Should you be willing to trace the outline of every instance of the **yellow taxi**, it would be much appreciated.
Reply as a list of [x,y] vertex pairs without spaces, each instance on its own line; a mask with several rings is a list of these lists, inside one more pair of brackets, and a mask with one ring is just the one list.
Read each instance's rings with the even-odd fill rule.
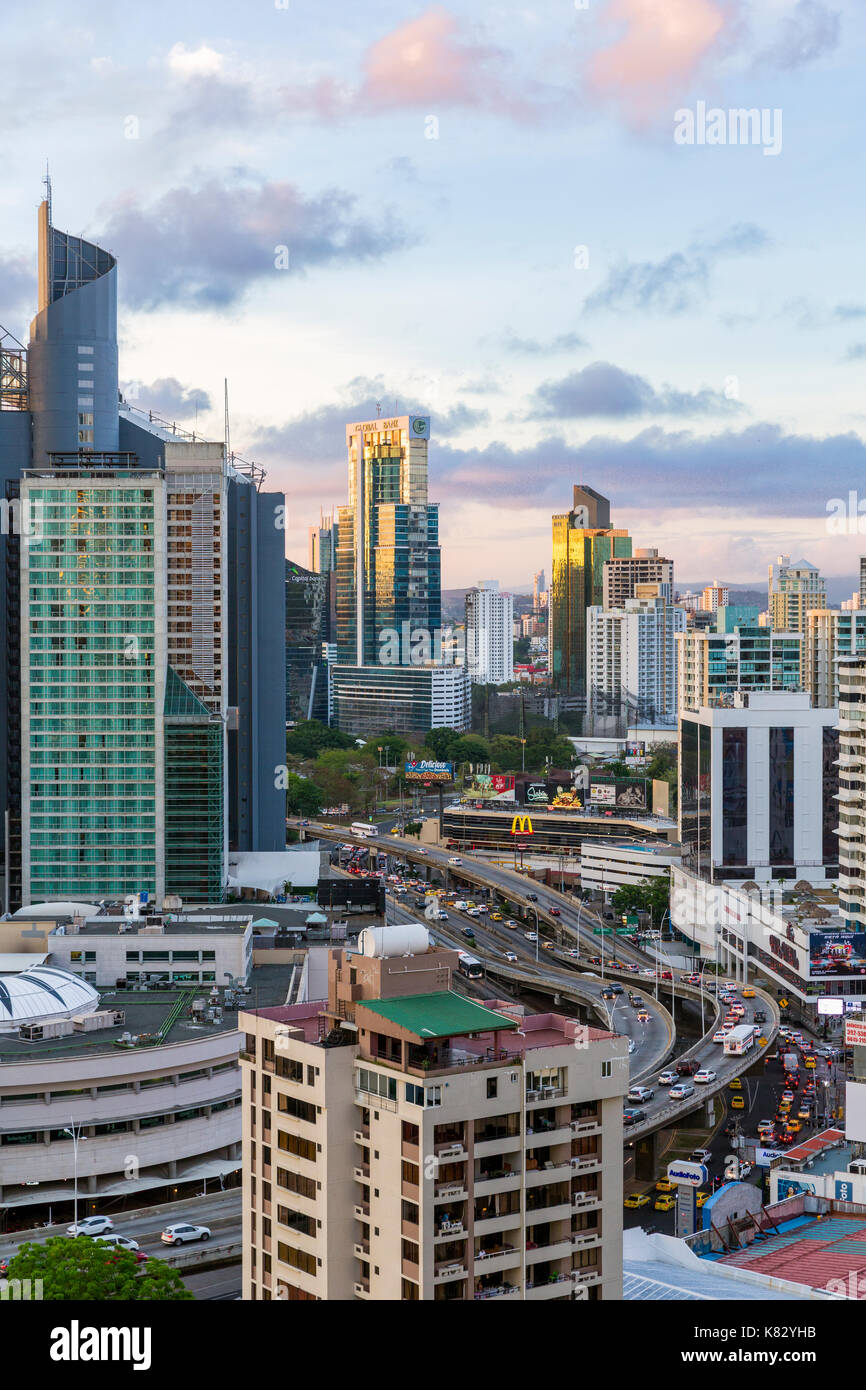
[[738,1091],[742,1090],[742,1080],[738,1077],[734,1077],[728,1084],[728,1089]]
[[656,1184],[656,1191],[665,1194],[671,1194],[676,1190],[674,1185],[669,1179],[665,1178],[659,1180]]
[[812,1070],[816,1069],[817,1062],[816,1061],[816,1057],[812,1055],[809,1055],[804,1058],[804,1065],[806,1069]]
[[745,1109],[745,1100],[743,1096],[736,1093],[730,1100],[731,1109]]
[[665,1194],[658,1197],[654,1204],[654,1210],[662,1212],[670,1211],[674,1208],[676,1200],[672,1195]]
[[553,950],[555,947],[555,943],[551,941],[544,941],[541,943],[542,949],[549,950]]
[[741,992],[743,999],[750,999],[756,997],[756,993],[754,989],[750,987],[744,987]]
[[706,1191],[698,1191],[696,1195],[696,1203],[698,1208],[701,1208],[709,1198],[711,1194]]
[[491,921],[502,921],[503,917],[501,913],[497,912],[493,912],[490,916]]
[[639,1194],[633,1194],[627,1197],[624,1202],[624,1207],[628,1209],[640,1209],[650,1204],[651,1200],[651,1195],[647,1193],[641,1193]]

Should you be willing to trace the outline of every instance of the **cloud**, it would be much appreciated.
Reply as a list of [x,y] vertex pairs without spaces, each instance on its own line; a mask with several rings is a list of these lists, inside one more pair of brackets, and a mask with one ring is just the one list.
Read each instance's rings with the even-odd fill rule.
[[452,498],[455,504],[467,501],[488,502],[495,497],[497,507],[550,506],[552,511],[568,509],[573,481],[585,481],[613,499],[617,508],[658,510],[661,498],[669,499],[664,512],[693,512],[698,495],[701,509],[727,515],[779,517],[797,515],[825,520],[828,498],[847,496],[848,489],[856,488],[866,469],[866,444],[854,432],[822,437],[786,433],[776,424],[762,422],[739,431],[727,430],[701,437],[688,430],[670,431],[652,425],[627,440],[599,434],[576,446],[555,435],[519,450],[497,440],[480,449],[464,449],[451,444],[431,445],[431,495]]
[[609,46],[599,49],[590,61],[587,78],[590,91],[603,101],[609,101],[619,108],[629,122],[640,127],[671,107],[672,93],[682,93],[723,38],[729,17],[723,5],[712,0],[610,0],[604,18],[620,27],[618,36]]
[[674,315],[682,313],[705,301],[709,293],[711,274],[718,260],[729,255],[741,255],[759,252],[772,245],[769,236],[756,224],[745,223],[733,225],[720,235],[712,239],[698,238],[683,252],[674,252],[657,262],[624,262],[612,269],[603,284],[586,299],[583,312],[610,310],[620,312],[641,312]]
[[[152,308],[171,303],[197,309],[225,308],[237,303],[253,284],[326,266],[376,262],[414,243],[414,237],[384,208],[379,225],[357,211],[356,198],[337,189],[328,189],[316,197],[307,197],[289,182],[269,183],[246,176],[224,185],[213,178],[196,188],[174,188],[152,203],[143,205],[133,194],[120,199],[110,208],[100,242],[115,249],[121,261],[124,297],[133,307]],[[276,270],[277,259],[284,257],[288,251],[288,270]]]
[[175,419],[185,419],[195,415],[196,411],[204,413],[212,409],[212,402],[208,393],[202,388],[185,386],[174,377],[159,378],[148,385],[137,382],[125,384],[121,387],[126,396],[142,409],[149,410],[164,418]]
[[444,108],[469,108],[509,117],[520,122],[533,122],[548,108],[560,105],[562,97],[537,83],[531,84],[518,81],[502,48],[473,40],[460,19],[441,6],[435,5],[376,40],[361,57],[361,80],[354,89],[327,75],[306,86],[284,88],[282,101],[290,111],[313,114],[326,121],[354,115],[374,115],[393,110],[420,109],[433,114]]
[[196,49],[189,51],[183,43],[177,42],[167,54],[166,64],[172,74],[181,78],[194,78],[215,76],[222,72],[225,62],[224,55],[203,43]]
[[730,413],[743,409],[739,402],[707,388],[695,393],[678,391],[666,386],[657,391],[647,379],[606,362],[597,361],[559,380],[542,383],[537,389],[529,418],[541,419],[546,418],[575,419],[598,417],[626,418],[652,414],[664,414],[685,416]]
[[558,335],[546,343],[535,339],[522,338],[509,333],[505,337],[502,344],[504,351],[517,355],[545,355],[575,350],[588,347],[588,343],[577,333],[571,332]]
[[7,326],[10,319],[29,313],[32,317],[36,310],[37,294],[37,282],[32,260],[23,256],[0,256],[0,322]]
[[815,61],[838,47],[841,36],[841,13],[816,0],[798,0],[791,12],[782,19],[775,41],[755,57],[754,69],[774,68],[784,71],[792,71]]
[[850,345],[847,350],[845,356],[845,361],[861,361],[866,359],[866,343],[861,342]]

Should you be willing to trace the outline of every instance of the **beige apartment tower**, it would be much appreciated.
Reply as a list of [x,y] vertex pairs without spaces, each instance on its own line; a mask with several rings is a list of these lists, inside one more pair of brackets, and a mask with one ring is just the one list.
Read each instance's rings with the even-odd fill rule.
[[402,1301],[581,1300],[620,1299],[622,1281],[622,1098],[629,1082],[626,1040],[556,1014],[526,1015],[519,1005],[478,1003],[455,989],[458,952],[429,945],[425,930],[416,924],[362,932],[358,951],[329,951],[327,1001],[251,1011],[241,1015],[244,1129],[243,1297],[249,1299]]

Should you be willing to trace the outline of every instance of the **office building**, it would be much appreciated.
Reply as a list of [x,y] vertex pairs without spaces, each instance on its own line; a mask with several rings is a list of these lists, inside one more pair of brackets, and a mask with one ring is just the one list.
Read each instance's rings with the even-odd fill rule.
[[839,853],[839,906],[848,928],[861,932],[866,930],[866,782],[866,730],[863,723],[863,707],[866,702],[866,653],[840,659],[838,665],[839,699],[838,847]]
[[513,596],[500,592],[498,581],[486,579],[467,592],[465,599],[466,666],[472,683],[499,685],[514,680],[513,655]]
[[574,485],[573,506],[569,513],[554,515],[552,519],[552,567],[549,597],[548,664],[552,683],[565,692],[585,697],[587,681],[586,665],[587,609],[603,604],[604,563],[610,559],[632,555],[632,541],[627,531],[613,529],[610,524],[610,501],[586,485]]
[[685,631],[686,616],[683,611],[657,592],[659,585],[642,585],[652,596],[627,599],[622,607],[610,610],[595,605],[587,610],[587,725],[598,735],[622,736],[632,726],[675,726],[677,712],[676,635]]
[[38,521],[32,535],[3,536],[2,674],[11,732],[1,774],[11,826],[10,905],[46,898],[84,900],[139,891],[216,901],[225,889],[227,848],[260,850],[284,848],[284,794],[275,787],[274,767],[284,762],[284,623],[275,635],[272,621],[284,612],[283,496],[260,490],[261,479],[226,460],[224,446],[188,436],[119,401],[115,260],[97,246],[55,229],[47,199],[39,213],[39,303],[28,350],[4,344],[0,452],[6,501]]
[[362,736],[390,731],[399,734],[420,736],[433,728],[446,727],[465,732],[471,725],[471,683],[467,667],[432,664],[400,667],[384,665],[353,666],[337,663],[329,667],[331,722],[343,731]]
[[843,604],[842,610],[823,608],[808,610],[806,618],[805,647],[805,687],[809,690],[814,706],[831,707],[839,705],[839,664],[842,659],[866,652],[866,610],[859,607],[845,609]]
[[603,589],[602,606],[607,609],[622,608],[627,600],[640,596],[639,591],[645,585],[659,586],[654,591],[669,600],[673,599],[673,562],[658,555],[657,548],[637,548],[631,556],[622,556],[605,561],[603,568]]
[[720,585],[715,579],[712,584],[705,587],[702,592],[700,602],[701,611],[716,613],[720,606],[728,605],[729,591],[727,586]]
[[803,639],[800,679],[801,686],[805,685],[805,647],[808,611],[827,607],[825,580],[814,566],[804,559],[792,564],[788,556],[781,555],[768,568],[768,609],[770,626],[779,631],[801,633]]
[[543,569],[534,574],[533,587],[533,612],[538,616],[540,616],[542,609],[546,608],[547,594],[545,579],[545,573]]
[[287,560],[286,565],[286,724],[315,718],[326,723],[328,719],[328,668],[322,652],[331,638],[329,596],[329,574],[315,573]]
[[755,621],[728,626],[728,614],[736,615],[739,610],[723,607],[718,610],[716,630],[690,629],[677,636],[678,703],[681,711],[722,703],[732,704],[736,692],[790,691],[800,689],[802,635],[798,632],[788,633],[757,626]]
[[309,528],[308,535],[309,550],[308,563],[310,571],[321,574],[336,572],[338,532],[338,527],[332,515],[327,515],[322,512],[319,526]]
[[241,1013],[244,1110],[243,1297],[248,1300],[477,1301],[591,1301],[621,1298],[622,1098],[629,1082],[625,1040],[554,1013],[538,1015],[496,1001],[476,1002],[453,988],[459,953],[430,944],[425,929],[413,924],[363,932],[357,953],[329,951],[327,1000]]
[[836,833],[839,743],[836,710],[812,708],[808,693],[735,693],[732,706],[717,706],[681,711],[679,749],[679,831],[684,867],[704,879],[734,882],[807,879],[816,884],[835,878],[839,858]]

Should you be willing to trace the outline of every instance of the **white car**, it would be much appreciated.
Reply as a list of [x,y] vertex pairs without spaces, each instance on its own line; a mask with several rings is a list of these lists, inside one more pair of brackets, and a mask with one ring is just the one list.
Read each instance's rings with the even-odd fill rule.
[[670,1089],[669,1094],[670,1098],[674,1100],[687,1098],[694,1093],[694,1086],[685,1082],[681,1082]]
[[210,1237],[211,1233],[209,1228],[185,1223],[176,1223],[165,1228],[161,1234],[161,1240],[168,1244],[178,1244],[196,1241],[207,1241]]
[[504,924],[507,928],[512,929],[516,929],[518,925],[516,919],[507,919]]
[[642,968],[639,973],[641,977],[654,978],[656,973],[654,969],[648,968]]
[[504,956],[507,961],[514,962],[518,962],[518,956],[513,950],[507,950],[504,952]]
[[461,858],[455,856],[449,858],[448,863],[452,865],[461,865],[462,863]]
[[633,1054],[635,1050],[636,1045],[633,1039],[628,1039],[628,1051],[629,1055]]
[[658,1076],[658,1084],[661,1086],[671,1086],[677,1084],[677,1073],[673,1070],[665,1070]]
[[80,1235],[95,1236],[111,1231],[113,1227],[113,1221],[109,1216],[95,1215],[81,1218],[77,1224],[73,1223],[67,1229],[67,1236],[74,1237]]
[[697,1083],[707,1084],[716,1080],[716,1072],[711,1069],[703,1068],[695,1073],[693,1080]]
[[530,931],[524,933],[525,939],[529,941],[536,941],[538,938],[537,933]]
[[719,1044],[724,1043],[726,1036],[730,1030],[726,1028],[722,1028],[713,1033],[713,1042]]
[[100,1235],[95,1238],[97,1242],[135,1252],[139,1251],[139,1243],[130,1237],[115,1233],[111,1234]]

